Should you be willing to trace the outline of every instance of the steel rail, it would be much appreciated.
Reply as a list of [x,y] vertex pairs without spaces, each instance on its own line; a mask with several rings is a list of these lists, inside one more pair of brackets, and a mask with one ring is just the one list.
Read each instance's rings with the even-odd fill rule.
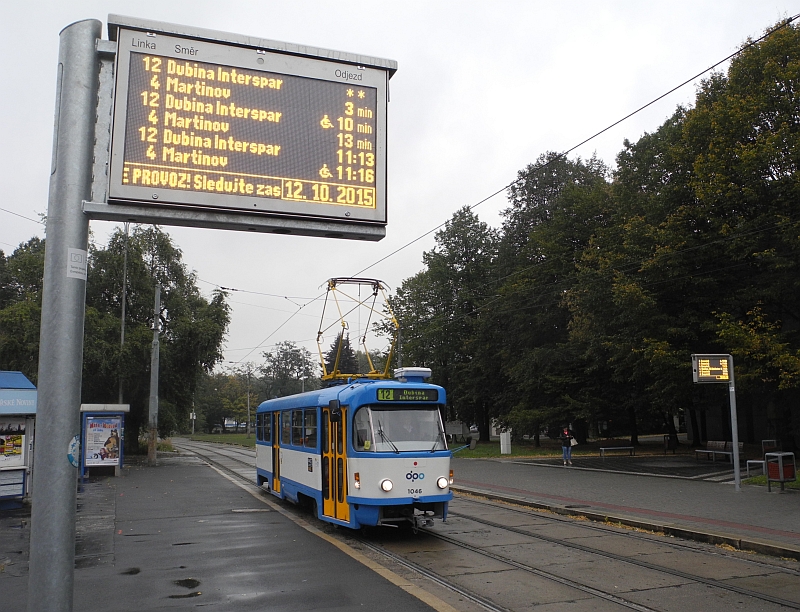
[[[517,528],[451,511],[449,516],[457,516],[488,526],[508,531],[534,539],[540,540],[625,563],[646,569],[663,573],[723,590],[730,591],[756,599],[767,601],[793,609],[800,610],[800,603],[786,600],[763,593],[728,584],[712,579],[674,569],[668,568],[644,561],[605,551],[602,551],[570,541],[533,533]],[[425,533],[446,541],[457,540],[434,532],[428,529],[420,529]],[[463,546],[473,548],[468,543]],[[487,556],[491,556],[495,553],[487,553]]]
[[[676,541],[667,541],[664,535],[657,532],[648,532],[656,538],[626,528],[619,530],[618,524],[611,522],[607,524],[599,523],[595,521],[581,522],[576,521],[574,517],[567,515],[554,515],[547,510],[541,511],[536,508],[520,508],[508,502],[489,499],[484,500],[470,496],[459,495],[459,499],[466,502],[493,508],[500,508],[506,511],[528,516],[534,515],[543,519],[561,523],[568,523],[580,528],[656,544],[685,552],[690,552],[731,559],[744,563],[789,574],[800,576],[800,570],[742,556],[733,555],[724,550],[701,550],[677,538]],[[648,531],[643,528],[639,531]]]
[[[663,573],[722,590],[777,604],[792,609],[800,610],[800,603],[783,599],[722,582],[654,564],[551,537],[456,512],[450,511],[449,516],[460,517],[477,523],[566,547],[633,565],[652,571]],[[490,552],[457,539],[423,528],[421,532],[459,547],[544,578],[639,612],[659,612],[654,609],[625,599],[616,595],[525,564],[496,553]],[[452,582],[443,576],[351,533],[353,539],[368,548],[404,566],[492,611],[508,612],[508,610]],[[234,470],[212,459],[208,455],[193,448],[186,449],[195,452],[213,465],[246,482],[254,484]],[[252,464],[213,449],[200,447],[204,451],[216,454],[252,468]],[[773,566],[767,566],[773,569],[786,569]],[[711,554],[699,550],[698,554]],[[186,443],[176,443],[176,448]],[[246,454],[238,450],[236,454]]]

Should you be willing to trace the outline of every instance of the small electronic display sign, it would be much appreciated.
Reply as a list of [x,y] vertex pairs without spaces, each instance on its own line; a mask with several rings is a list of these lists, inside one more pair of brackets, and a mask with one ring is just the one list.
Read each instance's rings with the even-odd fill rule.
[[334,59],[307,57],[256,48],[120,28],[118,37],[115,107],[113,117],[109,203],[137,202],[160,206],[189,206],[382,224],[386,224],[386,118],[388,69],[342,63]]
[[730,364],[730,355],[704,355],[696,354],[692,355],[693,369],[693,379],[695,383],[728,383],[732,380]]
[[433,402],[438,401],[438,389],[402,388],[377,388],[377,397],[378,401],[395,402],[413,402],[418,401]]

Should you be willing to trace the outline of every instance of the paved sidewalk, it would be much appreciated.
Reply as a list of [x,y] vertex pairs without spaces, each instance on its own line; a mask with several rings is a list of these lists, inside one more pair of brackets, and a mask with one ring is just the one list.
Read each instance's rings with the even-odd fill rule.
[[[456,492],[487,494],[568,514],[584,515],[594,519],[616,521],[653,530],[714,543],[726,543],[738,548],[800,559],[800,493],[793,491],[768,493],[766,487],[745,486],[737,493],[733,485],[689,476],[671,478],[669,474],[647,475],[637,469],[623,471],[619,466],[626,467],[625,458],[602,461],[576,460],[573,467],[563,467],[560,461],[508,459],[460,459],[456,457],[453,462]],[[642,461],[630,461],[627,467],[641,466]]]
[[[203,607],[210,610],[252,610],[289,611],[324,610],[350,611],[374,609],[377,601],[386,612],[427,611],[432,608],[325,540],[313,534],[207,466],[195,457],[160,459],[158,467],[126,466],[122,477],[97,479],[81,487],[78,503],[74,610],[81,612],[175,610]],[[0,590],[4,604],[24,611],[28,587],[29,509],[0,513]]]

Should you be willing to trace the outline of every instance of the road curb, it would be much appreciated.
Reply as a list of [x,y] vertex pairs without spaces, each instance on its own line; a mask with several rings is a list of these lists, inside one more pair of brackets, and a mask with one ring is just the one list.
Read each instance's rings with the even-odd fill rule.
[[702,530],[673,524],[661,523],[628,516],[612,514],[574,507],[537,501],[532,499],[481,489],[459,485],[450,487],[451,491],[484,497],[490,499],[548,511],[559,515],[579,517],[602,523],[614,523],[685,539],[716,545],[726,545],[738,550],[779,557],[794,559],[800,561],[800,547],[781,545],[769,541],[741,537],[736,535]]

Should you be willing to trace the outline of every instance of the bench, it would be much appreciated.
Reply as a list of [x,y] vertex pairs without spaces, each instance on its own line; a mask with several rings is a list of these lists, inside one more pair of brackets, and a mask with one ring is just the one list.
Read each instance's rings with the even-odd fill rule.
[[630,457],[635,455],[635,448],[632,446],[613,446],[611,447],[600,447],[599,452],[600,450],[600,455],[603,459],[606,452],[613,451],[625,451],[629,452]]
[[746,464],[746,468],[747,478],[750,478],[750,471],[751,465],[755,467],[757,465],[760,469],[762,474],[764,474],[765,461],[763,460],[747,460]]
[[762,440],[762,459],[758,460],[747,460],[746,464],[747,476],[749,479],[751,464],[753,467],[757,466],[761,469],[761,473],[765,474],[765,464],[764,457],[766,453],[779,450],[779,445],[777,441],[773,439],[771,440]]
[[[711,458],[712,462],[716,460],[717,455],[725,457],[732,462],[732,457],[733,453],[732,446],[732,442],[722,441],[707,441],[705,449],[696,449],[695,452],[696,459],[699,459],[701,455]],[[738,442],[738,450],[740,455],[742,454],[743,446],[743,442]]]

